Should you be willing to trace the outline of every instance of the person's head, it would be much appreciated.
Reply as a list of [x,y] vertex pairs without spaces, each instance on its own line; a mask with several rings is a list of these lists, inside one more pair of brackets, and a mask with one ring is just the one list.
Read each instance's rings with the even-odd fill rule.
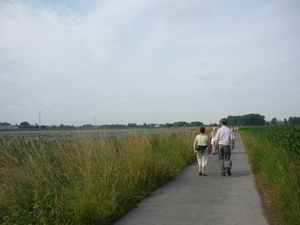
[[227,125],[227,120],[226,119],[222,119],[221,121],[221,125]]
[[204,133],[203,134],[205,133],[205,128],[204,127],[200,127],[200,133]]
[[213,127],[213,131],[216,131],[217,130],[216,127]]

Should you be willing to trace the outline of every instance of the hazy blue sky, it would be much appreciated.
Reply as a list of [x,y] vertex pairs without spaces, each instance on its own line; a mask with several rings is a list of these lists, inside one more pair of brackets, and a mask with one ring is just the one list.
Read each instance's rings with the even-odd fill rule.
[[39,123],[39,112],[41,112],[41,123],[47,125],[73,125],[94,124],[96,119],[96,124],[164,123],[201,121],[206,124],[218,122],[223,117],[256,113],[264,115],[268,121],[275,117],[280,120],[293,116],[300,117],[300,0],[294,0],[110,0],[0,0],[0,121],[14,124],[26,121],[32,124]]

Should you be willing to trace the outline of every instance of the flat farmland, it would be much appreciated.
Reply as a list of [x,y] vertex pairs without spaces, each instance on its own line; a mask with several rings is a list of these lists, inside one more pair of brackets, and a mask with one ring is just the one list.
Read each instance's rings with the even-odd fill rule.
[[0,224],[110,224],[125,214],[142,199],[177,175],[185,167],[195,161],[195,157],[192,151],[193,138],[198,129],[140,129],[74,130],[20,131],[0,131]]
[[186,132],[190,131],[197,130],[197,128],[177,128],[179,129],[173,128],[158,128],[156,129],[87,129],[85,130],[81,129],[75,130],[77,129],[71,130],[25,130],[27,131],[21,130],[10,130],[6,131],[4,130],[0,131],[0,141],[4,141],[8,138],[16,138],[18,137],[29,138],[37,140],[58,140],[58,139],[62,140],[65,138],[75,137],[79,135],[93,136],[108,137],[116,137],[137,135],[154,134],[162,134],[176,132],[174,133],[182,132]]

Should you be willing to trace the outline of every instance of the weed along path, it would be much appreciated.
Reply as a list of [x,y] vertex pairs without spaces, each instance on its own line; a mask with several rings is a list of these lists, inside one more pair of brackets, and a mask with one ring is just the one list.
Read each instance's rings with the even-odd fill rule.
[[[115,223],[117,225],[141,225],[160,225],[176,224],[181,225],[191,224],[193,225],[198,224],[247,225],[267,225],[268,223],[263,210],[260,197],[255,187],[254,176],[252,173],[244,147],[239,134],[236,134],[236,141],[235,148],[232,152],[232,159],[233,163],[231,176],[221,176],[219,172],[218,155],[210,155],[208,164],[206,170],[207,176],[203,177],[198,175],[198,169],[196,163],[184,169],[178,176],[163,187],[159,188],[125,216]],[[191,152],[191,149],[186,150]]]

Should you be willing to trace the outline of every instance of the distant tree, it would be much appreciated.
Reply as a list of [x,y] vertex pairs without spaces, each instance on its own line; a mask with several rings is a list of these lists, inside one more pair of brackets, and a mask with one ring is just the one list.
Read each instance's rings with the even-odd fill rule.
[[32,125],[28,128],[35,129],[39,128],[40,127],[36,124],[34,125]]
[[101,129],[106,128],[126,128],[126,125],[122,124],[108,124],[110,125],[104,124],[106,125],[101,125],[97,127],[99,128],[103,128]]
[[19,124],[21,125],[19,126],[21,129],[25,129],[30,128],[31,125],[26,121]]
[[63,128],[74,128],[74,126],[72,125],[63,125]]
[[82,126],[82,127],[87,128],[93,128],[95,126],[91,124],[85,124],[83,125]]
[[127,127],[132,128],[137,127],[139,126],[135,123],[128,123]]
[[245,115],[241,116],[238,122],[238,125],[241,126],[246,126],[261,125],[265,125],[265,117],[261,115],[257,114],[247,114],[249,115]]
[[242,116],[228,116],[227,119],[227,125],[230,126],[237,126],[238,124],[238,122],[241,117]]
[[190,126],[190,124],[186,122],[182,121],[178,121],[180,122],[175,122],[174,125],[176,127],[186,127]]
[[5,122],[1,122],[0,125],[10,126],[12,124]]
[[289,125],[300,125],[300,117],[289,117],[288,121],[289,123]]
[[277,118],[275,116],[273,119],[272,117],[271,124],[272,125],[274,126],[278,125],[277,120]]
[[288,123],[287,119],[284,119],[284,125],[288,125]]
[[293,118],[291,117],[289,117],[288,121],[289,125],[294,125],[292,124],[293,122]]
[[205,125],[201,122],[197,121],[193,122],[192,122],[189,124],[193,127],[199,127]]
[[62,123],[61,125],[60,123],[59,128],[64,128],[65,127]]
[[172,127],[173,125],[169,123],[167,123],[166,122],[165,127]]

